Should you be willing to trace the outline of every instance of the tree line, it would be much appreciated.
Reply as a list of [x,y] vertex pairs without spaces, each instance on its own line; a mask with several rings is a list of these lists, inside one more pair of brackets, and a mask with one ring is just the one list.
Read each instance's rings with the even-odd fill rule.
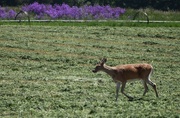
[[[113,7],[131,8],[136,9],[147,8],[152,8],[160,10],[166,10],[164,11],[171,10],[175,10],[179,11],[180,9],[180,0],[35,0],[37,1],[36,2],[46,4],[61,4],[65,3],[71,6],[75,6],[90,5],[94,5],[98,4],[99,5],[109,5]],[[0,6],[17,6],[21,5],[30,4],[34,2],[36,1],[33,0],[1,0],[0,2]]]

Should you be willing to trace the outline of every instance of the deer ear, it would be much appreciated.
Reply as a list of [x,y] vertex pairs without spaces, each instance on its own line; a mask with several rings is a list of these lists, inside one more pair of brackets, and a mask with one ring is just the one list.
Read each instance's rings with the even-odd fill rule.
[[106,63],[107,59],[105,58],[103,58],[102,61],[102,63]]

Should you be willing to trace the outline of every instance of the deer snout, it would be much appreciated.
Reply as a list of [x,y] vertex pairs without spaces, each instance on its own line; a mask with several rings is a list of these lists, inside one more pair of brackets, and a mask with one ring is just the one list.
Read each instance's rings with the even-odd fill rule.
[[91,71],[94,73],[98,72],[94,69]]

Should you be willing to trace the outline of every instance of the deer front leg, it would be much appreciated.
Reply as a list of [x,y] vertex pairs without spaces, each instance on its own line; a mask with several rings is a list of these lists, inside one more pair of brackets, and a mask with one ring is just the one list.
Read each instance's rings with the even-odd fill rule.
[[121,89],[121,93],[125,95],[129,100],[132,100],[134,98],[124,93],[124,89],[126,85],[126,82],[123,82],[122,85]]
[[117,82],[116,85],[116,102],[118,98],[118,96],[120,86],[120,82]]

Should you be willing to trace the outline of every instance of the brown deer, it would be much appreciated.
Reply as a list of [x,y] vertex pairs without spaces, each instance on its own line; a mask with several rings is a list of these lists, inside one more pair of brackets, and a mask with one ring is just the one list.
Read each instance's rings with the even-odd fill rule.
[[153,71],[153,69],[152,65],[143,63],[144,64],[132,64],[120,65],[112,67],[108,66],[105,64],[107,60],[108,59],[103,58],[96,66],[96,67],[91,71],[95,73],[99,71],[103,71],[112,77],[112,78],[116,84],[116,100],[117,102],[119,90],[120,86],[120,84],[122,84],[121,91],[121,93],[125,95],[125,96],[131,100],[134,98],[128,95],[124,92],[125,86],[127,81],[131,80],[138,79],[143,81],[144,89],[145,89],[143,95],[144,96],[148,90],[148,88],[147,84],[151,85],[155,92],[157,98],[158,96],[158,94],[156,88],[156,84],[151,81],[150,78],[151,75]]

